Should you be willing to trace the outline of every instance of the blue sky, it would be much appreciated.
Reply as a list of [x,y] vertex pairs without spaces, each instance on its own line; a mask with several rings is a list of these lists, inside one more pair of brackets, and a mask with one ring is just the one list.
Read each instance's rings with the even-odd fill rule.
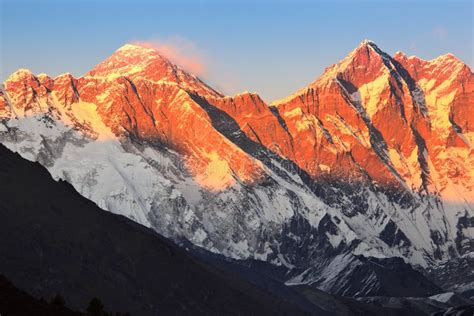
[[340,60],[364,39],[372,39],[383,50],[391,54],[399,50],[428,60],[451,51],[472,68],[474,64],[473,49],[473,1],[269,1],[123,1],[79,1],[65,0],[47,1],[1,0],[1,82],[18,68],[29,68],[35,73],[45,72],[53,76],[66,72],[81,76],[125,43],[136,41],[153,41],[176,47],[183,56],[199,61],[204,67],[202,78],[228,95],[248,90],[257,92],[267,101],[285,97],[318,77],[326,67]]

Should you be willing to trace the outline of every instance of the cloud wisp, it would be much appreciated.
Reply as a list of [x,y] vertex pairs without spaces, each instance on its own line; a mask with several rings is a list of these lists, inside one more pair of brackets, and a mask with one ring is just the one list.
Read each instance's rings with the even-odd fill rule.
[[179,37],[173,37],[165,40],[160,39],[138,40],[131,41],[131,43],[145,47],[153,48],[159,51],[161,54],[172,62],[178,65],[184,69],[198,76],[205,76],[208,72],[208,66],[203,53],[192,41]]

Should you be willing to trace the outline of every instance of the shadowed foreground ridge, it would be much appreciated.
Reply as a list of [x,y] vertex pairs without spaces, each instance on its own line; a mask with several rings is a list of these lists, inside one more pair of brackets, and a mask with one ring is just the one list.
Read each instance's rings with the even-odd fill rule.
[[49,303],[45,301],[36,299],[25,292],[18,289],[6,278],[2,275],[0,275],[0,313],[10,316],[37,315],[60,316],[79,316],[83,314],[75,312],[67,308]]
[[129,311],[133,315],[148,315],[192,312],[198,314],[300,314],[298,309],[231,275],[201,263],[158,234],[123,217],[104,212],[93,203],[82,197],[67,183],[53,181],[47,171],[38,164],[29,162],[0,145],[0,212],[2,219],[0,226],[0,248],[2,252],[0,259],[0,270],[18,287],[26,290],[34,296],[51,297],[59,292],[66,298],[66,306],[80,310],[94,296],[101,298],[108,310]]

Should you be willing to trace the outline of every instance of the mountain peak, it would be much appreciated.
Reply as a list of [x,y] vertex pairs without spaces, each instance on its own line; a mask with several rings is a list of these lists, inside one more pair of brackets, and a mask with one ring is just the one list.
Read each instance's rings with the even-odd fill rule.
[[402,51],[397,51],[397,53],[396,51],[394,55],[393,55],[395,59],[399,58],[403,58],[404,59],[409,57]]
[[374,54],[381,55],[385,53],[380,49],[376,43],[370,40],[365,39],[347,56],[350,57],[356,55],[358,52],[363,51],[368,53],[369,54]]
[[169,62],[158,50],[152,47],[144,45],[129,43],[122,46],[116,50],[112,56],[116,55],[122,58],[127,58],[140,57],[144,59],[152,58],[158,58],[163,59]]
[[440,56],[432,60],[431,62],[441,62],[446,63],[446,62],[458,64],[461,63],[465,64],[462,61],[457,58],[454,54],[450,53],[446,53],[446,54]]
[[59,75],[55,77],[55,81],[56,80],[73,79],[75,77],[69,72],[64,72],[66,73],[59,74]]
[[384,52],[372,41],[365,39],[343,59],[339,62],[327,68],[321,77],[311,84],[310,87],[313,87],[321,83],[330,84],[333,80],[341,74],[346,73],[351,76],[365,77],[369,79],[383,70],[383,60],[387,58],[388,55]]
[[208,86],[194,75],[187,72],[173,63],[165,57],[156,49],[142,45],[136,44],[125,44],[117,50],[108,58],[94,67],[87,75],[93,77],[109,80],[114,80],[119,77],[126,77],[132,80],[143,79],[156,83],[177,85],[186,90],[209,96],[221,96],[220,94]]
[[116,50],[119,51],[123,52],[132,51],[156,51],[155,49],[148,47],[146,47],[142,45],[130,43],[127,43]]
[[373,41],[368,39],[364,39],[359,45],[359,47],[370,46],[375,46],[377,47],[376,43]]
[[118,49],[107,59],[93,68],[87,75],[98,77],[106,77],[133,76],[140,74],[144,75],[144,74],[150,67],[155,68],[161,68],[165,70],[173,66],[170,62],[159,54],[157,50],[133,44],[126,44]]
[[271,102],[271,105],[276,106],[280,104],[285,103],[307,92],[309,88],[314,88],[320,85],[329,85],[341,74],[348,72],[352,75],[359,72],[361,76],[365,77],[369,75],[379,74],[382,70],[383,66],[382,60],[388,56],[371,40],[365,39],[343,59],[325,69],[324,73],[317,79],[307,86],[299,90],[295,93],[287,97]]
[[6,81],[17,81],[26,78],[34,76],[31,70],[25,68],[21,68],[17,70],[8,77]]
[[346,57],[350,57],[355,55],[359,52],[365,52],[370,54],[374,53],[380,55],[384,53],[378,46],[376,43],[370,40],[365,39]]

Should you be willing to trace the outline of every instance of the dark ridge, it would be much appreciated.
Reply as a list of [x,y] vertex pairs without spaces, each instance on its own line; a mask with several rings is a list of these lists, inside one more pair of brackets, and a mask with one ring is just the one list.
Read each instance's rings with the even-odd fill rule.
[[180,314],[233,315],[298,315],[304,312],[287,301],[243,280],[236,273],[229,273],[200,261],[162,236],[126,218],[103,211],[92,202],[79,195],[72,186],[64,182],[55,182],[44,168],[37,163],[29,162],[0,145],[0,215],[2,219],[0,223],[0,271],[18,287],[37,297],[52,297],[60,292],[70,307],[78,310],[84,308],[93,296],[100,298],[107,310],[128,312],[132,315]]
[[293,144],[293,140],[285,120],[284,120],[279,112],[277,107],[273,106],[269,106],[270,111],[275,117],[286,132]]
[[418,158],[418,162],[421,168],[421,174],[422,184],[424,189],[428,194],[429,190],[428,186],[431,181],[430,178],[429,164],[425,156],[425,152],[427,149],[426,142],[413,124],[410,125],[411,129],[414,136],[417,147]]
[[54,316],[79,316],[84,314],[70,310],[66,307],[59,304],[49,303],[42,299],[37,299],[17,288],[4,276],[0,275],[0,315],[13,316],[35,315]]

